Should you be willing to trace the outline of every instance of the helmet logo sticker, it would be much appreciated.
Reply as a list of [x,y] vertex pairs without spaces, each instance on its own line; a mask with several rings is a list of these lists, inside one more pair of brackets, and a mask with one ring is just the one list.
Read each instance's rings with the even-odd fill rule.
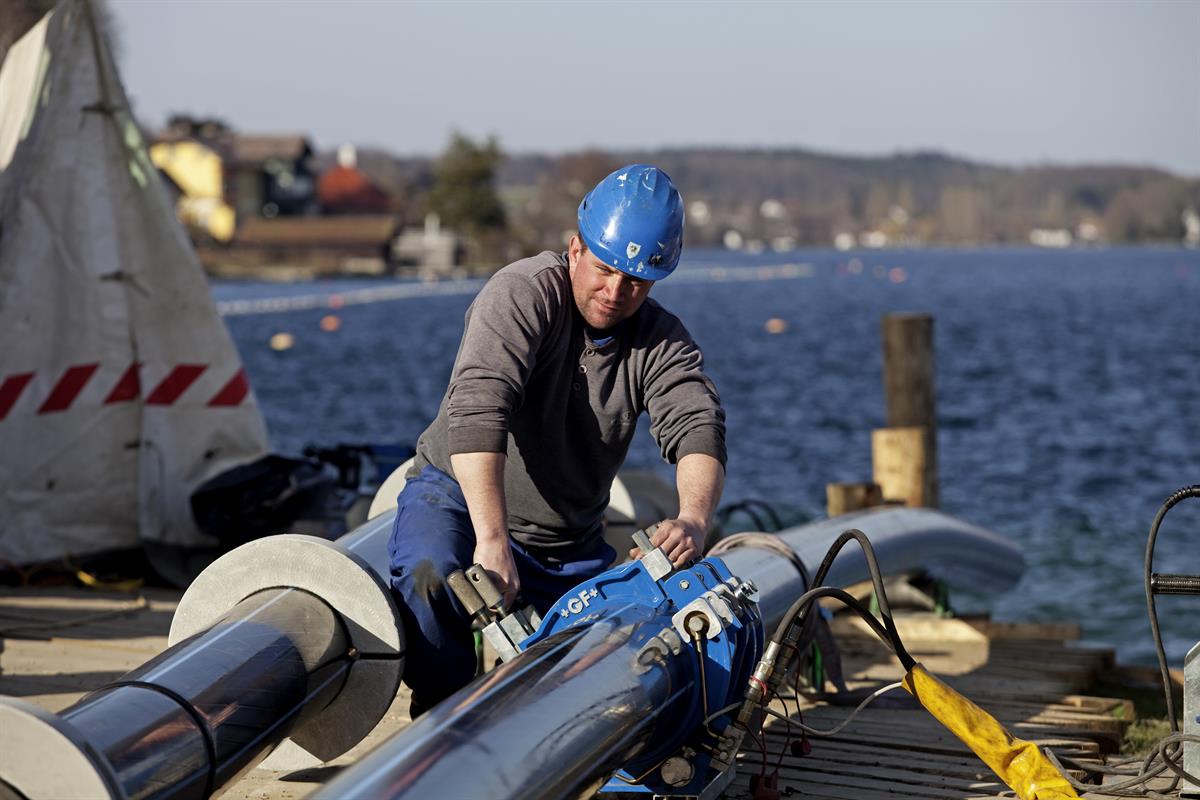
[[627,258],[631,259],[635,258],[641,249],[641,245],[635,242],[630,241],[627,246],[626,250]]

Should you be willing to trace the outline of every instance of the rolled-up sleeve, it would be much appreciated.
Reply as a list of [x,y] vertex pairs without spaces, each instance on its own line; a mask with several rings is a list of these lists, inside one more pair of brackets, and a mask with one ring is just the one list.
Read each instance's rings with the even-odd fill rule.
[[485,284],[466,314],[464,335],[453,367],[447,399],[447,445],[450,454],[473,452],[506,452],[510,414],[521,405],[528,379],[535,365],[538,348],[546,331],[549,314],[546,297],[529,281],[521,277],[499,274]]
[[715,386],[704,372],[702,352],[677,320],[666,337],[651,353],[647,363],[645,400],[651,420],[651,432],[660,448],[663,458],[672,464],[690,453],[703,453],[714,457],[724,466],[727,457],[725,439],[725,415]]

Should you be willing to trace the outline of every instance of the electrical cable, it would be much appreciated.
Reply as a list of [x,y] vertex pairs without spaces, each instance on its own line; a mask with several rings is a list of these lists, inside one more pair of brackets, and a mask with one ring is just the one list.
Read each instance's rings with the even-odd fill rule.
[[713,721],[723,715],[729,712],[737,709],[742,705],[742,701],[738,701],[730,704],[710,714],[704,719],[703,724],[706,726]]
[[735,512],[742,511],[746,513],[758,530],[764,531],[768,528],[754,510],[757,506],[768,517],[772,526],[770,530],[777,531],[783,528],[782,518],[772,505],[764,501],[754,498],[747,498],[725,506],[718,510],[715,516],[719,527],[723,528]]
[[[857,715],[881,695],[902,687],[902,682],[895,682],[881,687],[863,699],[857,707],[841,722],[833,728],[826,730],[814,728],[804,723],[796,722],[795,724],[807,733],[816,736],[834,736],[847,726]],[[788,722],[787,717],[770,708],[764,708],[765,713]]]
[[[784,709],[784,713],[782,719],[786,725],[785,740],[784,745],[780,750],[772,773],[778,778],[784,755],[787,750],[792,738],[792,727],[793,723],[788,712],[787,699],[781,695],[776,695]],[[800,713],[800,702],[797,696],[797,712]]]
[[0,637],[13,638],[27,638],[32,634],[39,634],[46,631],[58,630],[145,610],[150,607],[149,600],[143,596],[138,596],[135,600],[120,608],[86,614],[72,618],[55,622],[40,622],[0,629]]
[[706,722],[709,714],[708,703],[708,685],[705,666],[706,656],[705,638],[700,631],[692,629],[688,622],[684,622],[688,630],[692,641],[693,648],[697,655],[699,676],[700,674],[702,704]]
[[1058,757],[1047,748],[1043,751],[1048,758],[1064,775],[1074,788],[1093,793],[1125,797],[1147,797],[1164,796],[1157,792],[1145,789],[1134,790],[1169,770],[1175,774],[1176,779],[1166,791],[1172,793],[1179,779],[1189,780],[1200,785],[1196,778],[1185,771],[1175,760],[1174,752],[1185,742],[1200,743],[1200,736],[1180,733],[1171,733],[1159,740],[1143,762],[1143,768],[1129,779],[1105,786],[1081,782],[1069,775],[1063,765],[1064,761],[1074,768],[1093,772],[1093,765],[1082,764],[1071,759]]
[[707,551],[706,555],[718,555],[743,546],[752,546],[764,549],[782,556],[792,563],[803,580],[803,587],[806,591],[811,585],[811,579],[806,566],[793,549],[789,547],[775,535],[762,532],[743,532],[734,534],[719,540],[714,546]]

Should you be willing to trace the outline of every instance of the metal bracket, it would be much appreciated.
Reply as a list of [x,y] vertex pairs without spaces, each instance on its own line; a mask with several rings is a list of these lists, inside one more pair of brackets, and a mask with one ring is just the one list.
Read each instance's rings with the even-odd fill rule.
[[671,574],[674,568],[669,559],[661,548],[652,546],[650,538],[659,526],[651,525],[645,529],[634,532],[633,539],[642,554],[641,559],[650,577],[656,581],[660,581],[665,577]]
[[653,795],[654,800],[715,800],[722,796],[723,792],[732,782],[736,774],[736,764],[716,775],[699,793],[677,794],[665,794],[657,793]]
[[540,616],[531,606],[507,612],[503,609],[503,597],[489,575],[478,563],[464,571],[455,571],[446,577],[447,584],[468,613],[480,622],[483,635],[502,661],[509,661],[521,652],[520,644],[537,630],[541,622]]

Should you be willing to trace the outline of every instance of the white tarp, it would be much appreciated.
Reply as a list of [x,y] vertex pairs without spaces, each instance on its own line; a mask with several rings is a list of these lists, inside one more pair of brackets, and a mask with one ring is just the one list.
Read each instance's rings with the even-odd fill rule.
[[133,120],[107,44],[97,32],[87,0],[65,0],[10,50],[0,71],[0,559],[19,564],[142,544],[188,549],[216,545],[196,528],[188,506],[191,492],[203,480],[266,452],[266,430],[232,341],[217,314],[203,274]]

